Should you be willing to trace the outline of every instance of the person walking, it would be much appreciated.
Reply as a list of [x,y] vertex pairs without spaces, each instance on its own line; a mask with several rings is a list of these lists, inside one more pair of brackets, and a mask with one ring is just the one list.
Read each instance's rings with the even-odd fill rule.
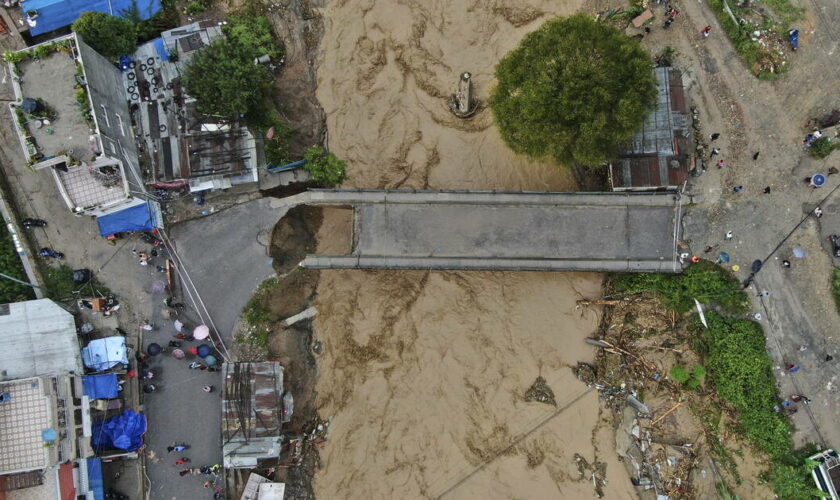
[[176,451],[180,452],[186,450],[189,446],[189,445],[185,443],[181,443],[179,444],[175,444],[173,448],[174,451]]
[[176,465],[183,465],[190,462],[190,459],[187,457],[182,457],[178,459],[175,462]]
[[719,154],[720,152],[719,148],[712,148],[712,149],[710,153],[710,159]]
[[202,387],[202,390],[207,393],[212,393],[214,389],[214,386],[210,385],[207,385]]
[[710,141],[714,141],[718,139],[720,137],[720,133],[712,133],[710,136]]
[[721,158],[716,164],[717,168],[721,169],[726,167],[727,165]]
[[770,194],[771,192],[771,188],[772,187],[768,186],[764,188],[763,193],[766,194]]
[[732,230],[726,232],[725,237],[726,240],[730,240],[732,239],[734,234]]
[[763,290],[757,294],[757,297],[765,297],[769,296],[771,292],[766,290]]
[[743,186],[735,186],[734,188],[733,186],[733,191],[737,193],[743,190]]
[[755,162],[758,158],[760,154],[760,152],[755,152],[752,157],[752,158]]
[[791,262],[788,260],[783,260],[782,263],[783,267],[788,268],[792,267],[791,266]]
[[707,38],[709,35],[712,29],[712,27],[711,26],[707,26],[701,30],[701,34],[702,34],[704,38]]

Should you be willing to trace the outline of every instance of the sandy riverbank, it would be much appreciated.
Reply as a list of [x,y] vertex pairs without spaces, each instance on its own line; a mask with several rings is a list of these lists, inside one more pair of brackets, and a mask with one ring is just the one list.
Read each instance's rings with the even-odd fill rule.
[[[318,406],[321,418],[333,418],[329,438],[321,453],[323,469],[316,475],[315,490],[319,498],[518,497],[586,498],[594,494],[592,482],[581,476],[574,455],[606,464],[607,498],[629,498],[635,493],[616,456],[611,429],[600,421],[597,394],[575,379],[570,366],[595,354],[581,340],[597,327],[597,313],[575,311],[575,299],[598,295],[602,277],[591,274],[388,272],[331,271],[320,273],[315,334],[325,348],[319,359]],[[576,188],[570,172],[512,154],[497,135],[489,109],[482,109],[472,120],[462,121],[449,114],[447,100],[463,70],[473,73],[478,97],[486,102],[495,63],[547,17],[574,12],[580,2],[535,2],[530,6],[520,2],[330,2],[323,12],[325,29],[318,72],[318,96],[327,116],[330,149],[349,162],[349,187],[442,188],[564,190]],[[540,374],[555,393],[558,407],[524,401],[524,393]],[[327,212],[319,236],[321,246],[333,245],[337,234]]]

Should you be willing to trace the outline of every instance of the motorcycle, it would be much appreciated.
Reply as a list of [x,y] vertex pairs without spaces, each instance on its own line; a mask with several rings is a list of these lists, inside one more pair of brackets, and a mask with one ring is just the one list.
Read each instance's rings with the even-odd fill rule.
[[42,257],[46,257],[58,259],[63,259],[65,255],[61,252],[53,250],[47,247],[43,247],[38,251],[38,255]]
[[28,218],[21,220],[21,224],[24,228],[41,227],[45,227],[47,224],[47,222],[41,219]]
[[799,44],[799,29],[792,29],[788,31],[789,42],[793,51],[797,51]]

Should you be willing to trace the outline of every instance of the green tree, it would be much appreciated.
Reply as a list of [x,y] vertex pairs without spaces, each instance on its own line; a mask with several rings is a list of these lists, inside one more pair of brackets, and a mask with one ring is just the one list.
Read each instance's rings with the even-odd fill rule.
[[595,165],[612,158],[620,144],[639,130],[655,101],[656,89],[652,60],[639,44],[613,28],[595,21],[587,13],[569,17],[553,19],[525,37],[520,46],[505,56],[496,67],[497,86],[491,96],[490,103],[503,138],[514,151],[536,158],[550,156],[561,162]]
[[136,47],[137,32],[134,24],[123,18],[112,16],[102,12],[90,12],[84,12],[72,25],[72,29],[81,36],[85,43],[107,58],[115,59],[122,55],[133,53]]
[[272,30],[271,25],[267,18],[263,17],[253,17],[238,15],[230,18],[224,28],[224,32],[227,37],[236,40],[244,46],[253,51],[257,57],[263,55],[268,55],[274,58],[283,55],[282,46],[276,42]]
[[819,463],[807,459],[804,463],[793,465],[778,464],[773,467],[770,475],[770,479],[773,490],[780,499],[791,500],[812,500],[815,498],[824,498],[825,496],[823,492],[815,487],[815,483],[811,477],[811,472]]
[[233,38],[223,38],[214,42],[194,55],[185,69],[182,80],[188,94],[197,100],[197,108],[200,112],[211,115],[221,115],[235,122],[243,114],[246,118],[250,113],[257,112],[264,102],[273,83],[273,76],[265,66],[254,63],[256,51]]
[[332,153],[327,152],[322,146],[313,146],[306,151],[305,155],[306,163],[304,167],[312,176],[314,180],[331,186],[340,184],[346,179],[346,163],[338,158]]

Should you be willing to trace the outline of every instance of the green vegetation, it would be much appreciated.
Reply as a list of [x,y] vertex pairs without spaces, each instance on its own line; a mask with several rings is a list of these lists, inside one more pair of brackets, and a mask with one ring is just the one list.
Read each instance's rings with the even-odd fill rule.
[[[11,236],[8,231],[5,224],[0,224],[0,273],[7,275],[20,280],[29,282],[19,256],[16,251]],[[0,303],[7,303],[33,299],[34,295],[32,288],[4,278],[0,278]]]
[[[274,131],[272,139],[265,139],[264,146],[266,160],[269,166],[280,166],[292,162],[289,144],[290,139],[294,134],[294,130],[282,124],[274,125]],[[280,123],[278,121],[272,123]]]
[[3,60],[8,63],[18,63],[23,61],[29,58],[30,54],[25,51],[18,52],[14,51],[7,50],[3,52]]
[[656,89],[652,60],[637,42],[612,27],[594,21],[590,15],[578,14],[571,17],[552,19],[524,38],[519,47],[508,53],[496,67],[498,85],[492,93],[490,103],[502,136],[513,151],[536,158],[551,157],[562,163],[577,163],[595,166],[611,158],[620,144],[639,130],[655,101]]
[[[818,494],[809,475],[815,463],[806,463],[805,459],[813,450],[794,450],[791,435],[791,425],[786,415],[778,410],[778,397],[772,362],[767,351],[765,337],[759,324],[749,320],[727,317],[715,312],[706,312],[707,329],[695,321],[692,337],[695,349],[701,356],[708,371],[708,381],[720,398],[737,411],[738,430],[756,450],[770,457],[771,467],[767,478],[779,498],[798,500],[809,499]],[[656,292],[667,307],[685,314],[693,305],[693,296],[704,302],[715,302],[729,313],[743,313],[746,309],[747,298],[736,280],[725,271],[706,261],[688,267],[684,275],[619,275],[615,282],[616,289],[629,293]],[[719,459],[724,467],[738,477],[731,454],[719,440],[718,431],[722,417],[722,409],[707,404],[701,407],[696,405],[691,409],[701,420],[711,452]],[[706,370],[700,365],[690,371],[678,364],[670,372],[671,378],[689,388],[700,385]],[[840,293],[840,271],[836,271],[833,283],[836,294]]]
[[66,301],[74,298],[78,294],[82,294],[92,297],[104,297],[110,295],[111,291],[106,287],[99,284],[94,280],[88,283],[75,283],[73,280],[73,268],[61,263],[61,266],[51,266],[47,267],[44,277],[44,286],[46,294],[49,298],[58,301]]
[[832,281],[831,285],[832,293],[839,312],[840,310],[840,267],[835,267],[832,277]]
[[744,313],[748,306],[748,297],[742,290],[738,280],[722,268],[708,261],[702,261],[689,267],[681,275],[636,273],[618,275],[615,281],[616,290],[627,294],[650,292],[656,292],[665,305],[683,314],[695,306],[694,298],[703,303],[717,303],[728,313]]
[[79,34],[88,45],[106,58],[115,59],[122,55],[134,53],[137,40],[137,31],[135,25],[129,20],[119,17],[111,16],[102,12],[83,12],[79,18],[72,25],[73,31]]
[[341,184],[346,178],[346,163],[337,157],[332,153],[328,152],[321,146],[313,146],[306,151],[305,155],[306,163],[304,167],[311,175],[314,180],[329,186],[333,186]]
[[163,31],[177,27],[180,23],[176,2],[175,0],[163,0],[161,3],[162,9],[146,20],[143,20],[136,0],[133,0],[129,8],[122,11],[121,16],[130,22],[136,27],[137,41],[141,43],[145,42],[157,37]]
[[[761,3],[770,8],[772,12],[734,1],[720,0],[707,0],[719,22],[731,40],[737,52],[753,73],[761,79],[775,79],[788,70],[790,66],[786,60],[784,51],[778,50],[777,45],[786,46],[788,26],[802,17],[804,9],[794,7],[789,0],[763,0]],[[766,40],[753,40],[753,32],[757,30],[764,32],[762,36]],[[735,19],[748,21],[737,23],[727,11],[726,6],[730,9]],[[754,19],[759,15],[761,19]]]
[[259,348],[266,348],[271,331],[271,323],[274,318],[267,305],[270,295],[275,291],[279,284],[278,278],[270,278],[260,284],[255,292],[244,306],[242,314],[242,319],[246,325],[243,329],[243,334],[237,337],[237,342],[246,343]]
[[280,54],[266,19],[249,19],[242,17],[233,17],[225,29],[228,36],[218,40],[196,54],[191,60],[183,76],[183,82],[188,93],[198,101],[198,110],[209,115],[220,115],[235,121],[243,117],[250,123],[252,118],[266,113],[265,108],[273,82],[273,76],[266,66],[254,63],[255,58],[267,54]]
[[696,390],[702,385],[706,372],[705,368],[701,365],[697,365],[690,372],[684,365],[676,365],[670,370],[669,375],[673,380],[691,390]]
[[833,150],[840,148],[840,144],[831,141],[830,137],[820,137],[812,142],[810,147],[807,148],[809,153],[812,157],[820,159],[825,158],[830,155]]

